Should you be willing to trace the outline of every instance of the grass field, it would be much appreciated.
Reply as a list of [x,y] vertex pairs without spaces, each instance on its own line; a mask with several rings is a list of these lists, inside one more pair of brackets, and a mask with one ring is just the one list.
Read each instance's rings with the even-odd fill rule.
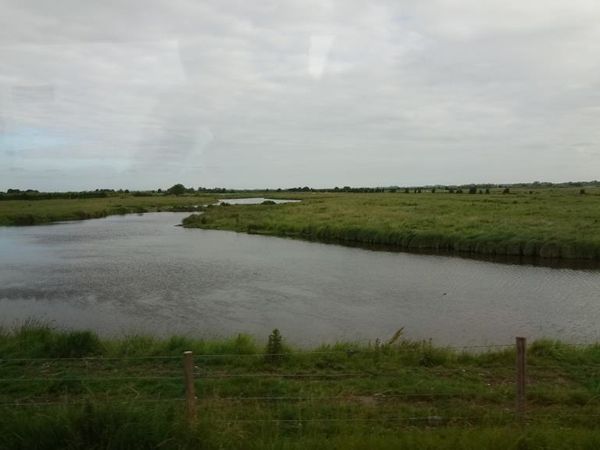
[[70,220],[78,220],[104,217],[109,215],[157,211],[182,210],[188,210],[195,205],[202,205],[214,201],[215,197],[211,195],[185,196],[158,196],[138,197],[127,194],[98,198],[74,199],[26,200],[10,200],[0,201],[0,225],[31,225]]
[[276,197],[302,199],[302,202],[276,205],[236,205],[208,208],[203,215],[194,215],[184,220],[184,226],[283,236],[338,243],[383,245],[391,248],[438,252],[459,252],[467,254],[596,260],[600,260],[600,190],[591,188],[581,195],[579,189],[556,188],[531,190],[514,190],[505,195],[498,189],[489,194],[462,194],[442,192],[361,194],[357,193],[317,193],[271,194]]
[[[286,345],[266,347],[244,335],[218,341],[174,337],[162,340],[137,335],[104,341],[87,331],[58,331],[42,325],[30,324],[0,333],[0,449],[102,448],[299,449],[309,448],[366,449],[596,449],[600,443],[598,420],[600,409],[600,345],[578,347],[549,341],[536,342],[528,347],[528,407],[524,422],[518,422],[514,413],[514,351],[513,346],[471,349],[437,348],[426,342],[408,342],[399,337],[391,342],[362,345],[343,343],[299,351]],[[182,351],[194,351],[198,418],[192,425],[184,421]]]

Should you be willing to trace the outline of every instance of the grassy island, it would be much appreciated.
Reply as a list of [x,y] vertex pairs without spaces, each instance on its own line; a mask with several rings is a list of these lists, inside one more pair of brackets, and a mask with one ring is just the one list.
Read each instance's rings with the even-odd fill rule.
[[600,260],[600,190],[592,189],[582,193],[579,189],[557,188],[532,190],[524,189],[507,191],[495,190],[489,194],[479,193],[412,192],[360,193],[309,193],[279,194],[280,198],[301,198],[302,202],[272,205],[236,205],[208,208],[202,215],[193,215],[184,220],[184,227],[226,230],[340,243],[384,246],[395,249],[501,256],[518,256],[554,259],[577,259]]

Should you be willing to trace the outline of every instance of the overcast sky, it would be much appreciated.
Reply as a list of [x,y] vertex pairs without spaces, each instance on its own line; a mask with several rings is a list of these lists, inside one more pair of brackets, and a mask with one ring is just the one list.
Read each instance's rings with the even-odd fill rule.
[[179,182],[192,186],[256,187],[404,185],[491,182],[592,180],[600,177],[600,2],[596,0],[528,0],[300,1],[104,0],[0,0],[0,189],[81,190],[107,187],[137,189],[166,187]]

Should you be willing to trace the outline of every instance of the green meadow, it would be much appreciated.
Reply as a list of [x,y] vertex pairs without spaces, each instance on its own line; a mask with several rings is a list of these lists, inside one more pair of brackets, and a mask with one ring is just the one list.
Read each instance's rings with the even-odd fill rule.
[[299,203],[208,207],[203,214],[190,216],[184,220],[184,227],[226,230],[297,238],[353,245],[375,245],[395,249],[435,252],[452,252],[477,255],[600,260],[600,188],[588,188],[583,193],[573,188],[511,189],[505,194],[502,189],[492,189],[488,195],[482,192],[473,194],[441,191],[367,193],[271,193],[270,197],[302,199]]
[[168,195],[138,196],[126,194],[96,198],[51,199],[35,200],[6,200],[0,201],[0,225],[32,225],[71,220],[79,220],[105,217],[111,215],[164,211],[192,210],[193,206],[206,204],[214,201],[215,197],[210,195],[194,195],[180,196]]
[[[127,448],[208,449],[360,449],[364,448],[383,449],[594,449],[600,442],[598,426],[600,346],[574,346],[551,341],[534,342],[528,348],[527,414],[520,420],[515,414],[515,353],[513,345],[468,349],[434,347],[428,342],[404,341],[400,332],[389,341],[377,341],[369,344],[341,343],[300,350],[287,345],[285,340],[267,343],[242,335],[218,341],[177,336],[161,339],[138,335],[103,340],[90,331],[60,331],[41,324],[28,324],[0,333],[0,449],[123,449]],[[193,350],[198,416],[195,422],[185,420],[182,351]]]

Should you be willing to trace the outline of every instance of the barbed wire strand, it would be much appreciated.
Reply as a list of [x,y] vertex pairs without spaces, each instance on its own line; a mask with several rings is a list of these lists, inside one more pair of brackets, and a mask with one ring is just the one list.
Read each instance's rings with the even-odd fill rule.
[[[367,349],[353,349],[333,351],[297,351],[282,353],[243,353],[237,354],[233,353],[229,354],[193,354],[194,358],[230,357],[234,358],[241,357],[289,356],[322,355],[332,355],[336,354],[350,356],[359,353],[385,354],[390,351],[390,354],[411,353],[421,350],[426,350],[429,348],[427,344],[421,348],[402,348],[394,347],[386,349],[383,343],[384,349],[378,350],[377,348]],[[100,356],[43,358],[10,358],[0,357],[0,362],[5,361],[90,361],[99,360],[103,361],[126,360],[182,359],[182,355],[153,355],[151,356],[120,356],[108,357]],[[514,344],[491,344],[489,345],[444,346],[438,348],[441,349],[452,349],[457,350],[475,348],[499,348],[514,347]]]

